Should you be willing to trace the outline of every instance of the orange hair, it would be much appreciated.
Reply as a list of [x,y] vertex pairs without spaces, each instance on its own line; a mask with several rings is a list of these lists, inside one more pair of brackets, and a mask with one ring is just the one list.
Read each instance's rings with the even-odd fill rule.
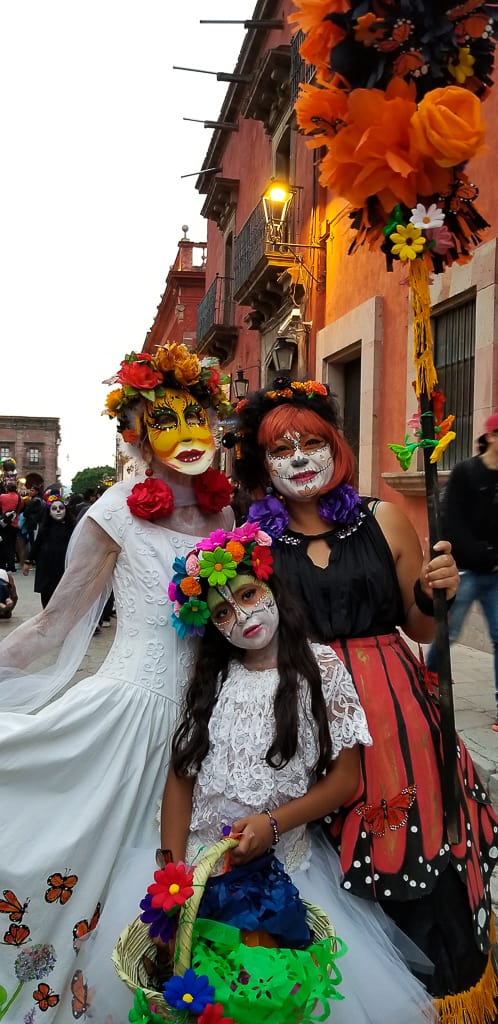
[[307,433],[316,434],[330,444],[334,460],[334,471],[333,476],[326,489],[327,491],[343,483],[354,485],[355,478],[356,462],[354,454],[349,444],[334,426],[311,409],[298,407],[290,403],[278,406],[265,415],[259,428],[257,438],[259,444],[265,449],[270,448],[278,438],[286,434]]

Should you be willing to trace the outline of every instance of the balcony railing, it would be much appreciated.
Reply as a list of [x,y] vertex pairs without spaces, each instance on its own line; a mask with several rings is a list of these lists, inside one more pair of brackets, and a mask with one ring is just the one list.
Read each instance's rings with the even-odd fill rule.
[[298,96],[300,83],[309,83],[313,78],[316,70],[314,66],[306,63],[300,56],[299,49],[305,37],[303,32],[299,31],[291,40],[291,59],[290,100],[293,107]]
[[197,320],[197,343],[200,345],[212,328],[219,326],[234,326],[233,278],[221,277],[217,275],[199,305]]
[[234,241],[234,294],[236,298],[240,289],[257,269],[260,262],[266,258],[274,263],[284,266],[289,262],[290,253],[285,253],[285,246],[291,227],[289,223],[284,226],[281,240],[277,243],[271,240],[269,236],[269,229],[264,216],[263,205],[261,201],[252,212]]

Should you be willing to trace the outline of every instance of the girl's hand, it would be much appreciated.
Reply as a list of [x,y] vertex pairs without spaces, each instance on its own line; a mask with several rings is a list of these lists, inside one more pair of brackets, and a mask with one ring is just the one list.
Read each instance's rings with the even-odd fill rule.
[[[459,585],[460,579],[456,563],[451,552],[451,542],[441,540],[434,545],[434,550],[439,553],[428,563],[424,562],[420,576],[420,584],[423,591],[428,597],[432,597],[432,589],[446,589],[446,598],[450,599],[455,596]],[[425,548],[429,547],[428,540]]]
[[240,833],[239,845],[229,853],[234,866],[242,865],[262,855],[272,847],[274,837],[272,827],[267,814],[253,814],[238,820],[232,824],[232,833],[235,835]]

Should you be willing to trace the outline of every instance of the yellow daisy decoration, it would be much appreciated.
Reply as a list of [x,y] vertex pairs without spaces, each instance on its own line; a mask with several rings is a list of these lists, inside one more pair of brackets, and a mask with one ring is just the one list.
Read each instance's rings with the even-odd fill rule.
[[125,398],[125,394],[124,389],[120,388],[112,391],[107,395],[105,406],[105,414],[112,416],[116,415],[117,411]]
[[439,462],[444,452],[449,445],[456,437],[456,433],[453,431],[448,431],[438,442],[433,451],[430,457],[430,463],[433,464]]
[[448,65],[448,70],[452,76],[459,85],[464,85],[467,78],[472,77],[473,73],[473,67],[475,63],[475,59],[472,55],[469,46],[459,48],[458,55],[458,64],[454,61],[450,61]]
[[392,248],[392,254],[399,257],[400,261],[412,260],[419,256],[423,249],[425,244],[425,238],[420,229],[415,227],[411,222],[406,226],[398,224],[395,231],[388,237],[394,244]]

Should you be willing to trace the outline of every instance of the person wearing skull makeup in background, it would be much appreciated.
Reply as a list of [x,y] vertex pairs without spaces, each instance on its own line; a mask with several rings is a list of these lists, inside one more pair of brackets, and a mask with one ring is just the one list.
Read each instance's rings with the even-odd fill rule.
[[42,608],[46,607],[64,573],[66,555],[73,528],[72,524],[67,514],[63,499],[57,495],[50,495],[43,514],[36,538],[31,546],[29,559],[25,559],[23,565],[23,575],[28,575],[31,565],[35,563],[36,569],[35,574],[34,591],[40,594]]

